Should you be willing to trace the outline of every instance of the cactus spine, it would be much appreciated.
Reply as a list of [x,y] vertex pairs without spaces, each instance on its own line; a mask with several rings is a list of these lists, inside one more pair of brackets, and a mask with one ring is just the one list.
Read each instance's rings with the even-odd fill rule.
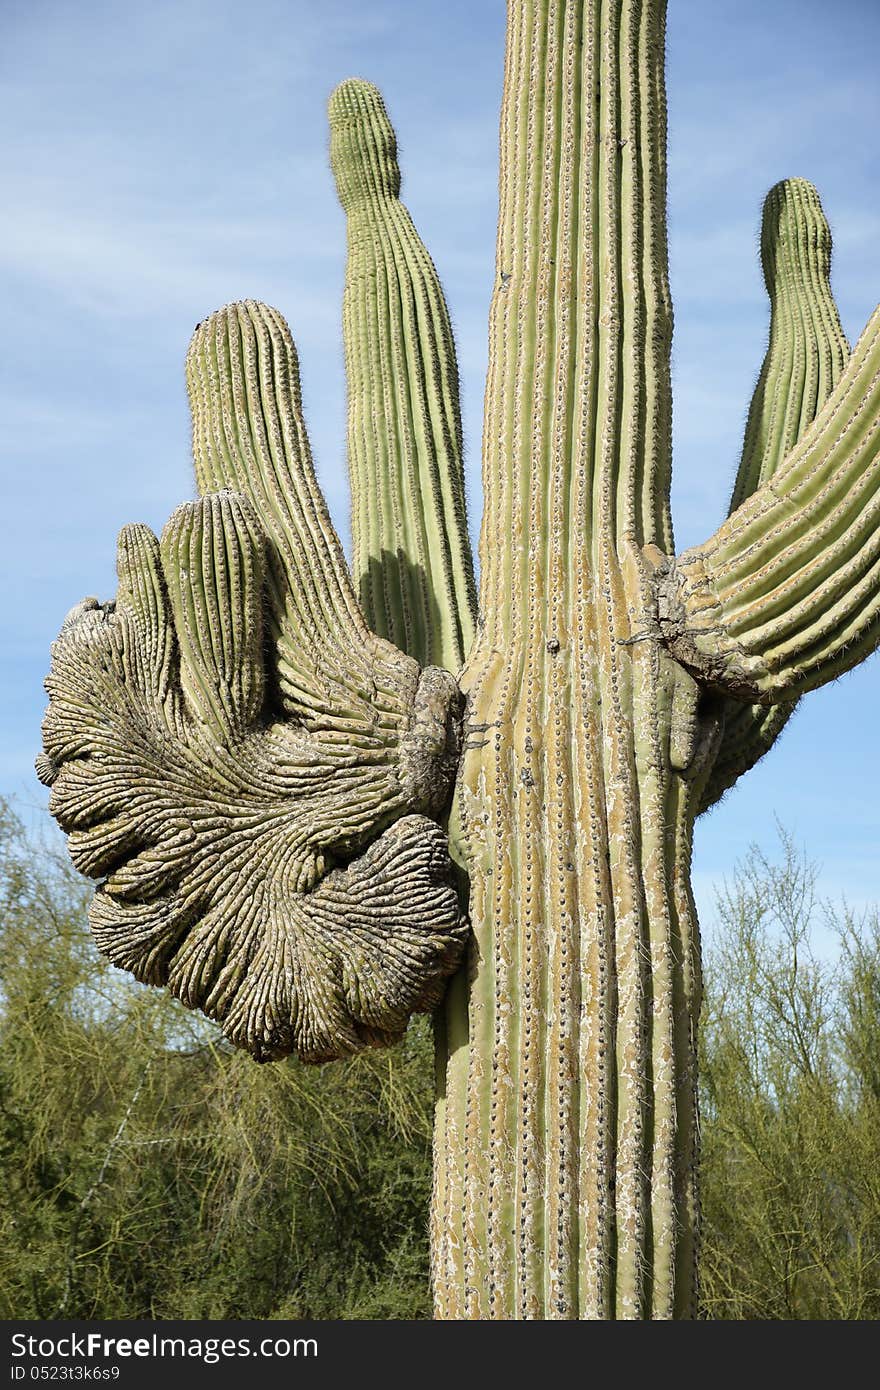
[[485,415],[479,624],[466,529],[456,366],[448,315],[434,268],[401,201],[395,136],[376,88],[350,79],[330,99],[332,163],[350,234],[344,309],[355,570],[352,584],[313,473],[301,412],[295,350],[280,315],[256,303],[229,306],[198,327],[187,360],[200,500],[177,510],[160,543],[142,526],[122,532],[117,605],[80,604],[55,643],[40,770],[79,867],[102,880],[91,916],[99,946],[146,981],[167,985],[263,1060],[290,1051],[316,1061],[397,1038],[410,1010],[435,1008],[465,940],[443,829],[469,903],[470,945],[437,1010],[437,1080],[431,1273],[440,1318],[667,1318],[696,1312],[699,1222],[696,1036],[700,1005],[700,944],[689,876],[694,819],[769,748],[800,696],[860,661],[880,643],[880,310],[850,356],[829,287],[830,237],[815,189],[796,179],[770,190],[761,238],[772,324],[728,519],[703,545],[675,558],[670,514],[672,317],[667,274],[663,0],[509,0],[497,254]]

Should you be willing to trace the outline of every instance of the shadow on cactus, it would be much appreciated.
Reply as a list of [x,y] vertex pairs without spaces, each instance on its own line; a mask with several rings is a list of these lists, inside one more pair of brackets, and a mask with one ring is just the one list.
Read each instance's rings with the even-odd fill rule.
[[465,931],[450,873],[446,836],[433,820],[447,803],[457,759],[459,696],[451,675],[416,663],[366,629],[311,469],[301,422],[294,350],[284,323],[272,310],[250,303],[228,307],[199,327],[189,357],[190,380],[206,387],[195,412],[202,467],[218,485],[238,480],[225,475],[223,393],[213,396],[219,352],[230,392],[239,391],[237,444],[247,421],[266,528],[249,496],[224,488],[176,510],[159,541],[145,526],[128,526],[119,535],[117,602],[86,601],[71,611],[54,646],[40,774],[52,787],[51,810],[68,834],[71,855],[79,870],[101,880],[89,914],[95,939],[112,961],[219,1021],[228,1037],[263,1061],[293,1051],[316,1062],[400,1037],[412,1011],[432,1009],[461,953]]

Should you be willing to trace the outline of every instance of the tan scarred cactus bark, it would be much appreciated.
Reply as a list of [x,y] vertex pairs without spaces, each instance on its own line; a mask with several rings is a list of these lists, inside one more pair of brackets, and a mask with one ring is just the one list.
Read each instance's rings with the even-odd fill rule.
[[[395,136],[376,88],[350,79],[330,98],[331,159],[350,234],[344,313],[355,568],[350,580],[310,466],[293,346],[278,314],[255,303],[230,306],[198,326],[187,361],[200,500],[176,511],[160,543],[142,526],[123,531],[116,606],[87,601],[69,617],[55,646],[41,770],[79,868],[101,879],[91,917],[99,945],[117,962],[202,1008],[260,1059],[294,1050],[315,1061],[399,1036],[412,1009],[436,1007],[437,1095],[431,1238],[435,1306],[439,1318],[665,1318],[696,1313],[699,1227],[696,1042],[700,1005],[700,944],[689,874],[694,820],[769,748],[800,696],[862,660],[880,642],[880,310],[850,357],[830,289],[830,235],[814,188],[800,179],[778,184],[766,204],[761,250],[772,309],[769,347],[751,408],[730,517],[705,543],[676,558],[670,516],[672,315],[667,277],[664,0],[509,0],[497,258],[485,416],[479,624],[466,529],[456,366],[448,315],[435,270],[401,201]],[[462,954],[466,897],[471,929],[466,960],[443,989]]]

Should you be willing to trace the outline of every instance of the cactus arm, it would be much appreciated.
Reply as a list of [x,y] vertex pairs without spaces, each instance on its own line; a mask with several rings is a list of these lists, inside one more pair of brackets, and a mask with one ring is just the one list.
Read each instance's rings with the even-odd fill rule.
[[[771,308],[769,343],[748,416],[742,456],[729,509],[731,513],[776,472],[821,409],[838,382],[849,357],[849,349],[830,286],[831,234],[815,189],[804,179],[789,179],[776,185],[765,199],[761,235],[761,260]],[[718,755],[705,789],[701,811],[708,808],[769,750],[795,709],[795,701],[768,706],[731,700],[725,703],[724,730]]]
[[369,626],[423,664],[438,664],[457,673],[472,642],[476,615],[476,595],[466,515],[457,363],[449,315],[436,270],[399,195],[400,179],[395,137],[381,95],[372,84],[352,78],[339,85],[330,98],[331,160],[341,203],[347,215],[348,255],[343,312],[343,329],[349,397],[348,448],[352,498],[353,572]]
[[674,655],[706,684],[744,700],[765,704],[789,701],[847,671],[873,651],[880,639],[880,311],[875,311],[837,385],[816,420],[773,476],[748,497],[706,543],[685,553],[659,575],[658,612],[661,634]]
[[[348,251],[343,309],[343,334],[348,385],[348,453],[352,501],[353,573],[370,627],[422,663],[431,662],[458,673],[472,643],[476,622],[476,593],[466,515],[457,361],[449,315],[437,272],[401,199],[396,138],[379,91],[366,81],[347,80],[330,97],[331,163],[347,221]],[[468,1035],[466,966],[453,977],[434,1019],[437,1081],[434,1122],[438,1135],[447,1136],[446,1066],[466,1064]],[[452,859],[460,871],[463,860],[459,819],[455,814],[448,823]],[[446,1171],[436,1166],[435,1206],[448,1210],[450,1195],[442,1188]],[[467,881],[459,871],[459,891],[466,902]]]
[[797,701],[775,703],[769,706],[728,699],[724,701],[723,730],[719,752],[706,783],[699,807],[700,813],[709,809],[773,746],[796,708]]
[[761,232],[761,261],[771,309],[769,344],[749,411],[741,460],[728,512],[732,512],[778,471],[789,453],[813,422],[837,384],[851,354],[830,286],[832,238],[816,189],[804,179],[788,179],[774,186],[765,198]]
[[379,693],[378,717],[392,724],[402,716],[384,692],[393,688],[393,680],[374,679],[370,667],[399,661],[399,653],[370,634],[358,605],[341,547],[316,479],[302,413],[296,349],[285,321],[275,310],[252,300],[219,309],[196,328],[186,357],[186,375],[193,422],[193,450],[197,485],[204,494],[227,487],[250,497],[272,542],[268,582],[271,636],[275,650],[281,702],[285,712],[309,726],[336,718],[354,734],[368,734],[377,712],[370,699],[374,684]]

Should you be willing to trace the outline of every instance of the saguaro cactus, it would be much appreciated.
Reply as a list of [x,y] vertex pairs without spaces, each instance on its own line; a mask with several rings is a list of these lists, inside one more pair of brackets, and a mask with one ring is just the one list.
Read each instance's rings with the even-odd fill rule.
[[777,184],[765,204],[761,254],[772,308],[769,346],[752,405],[729,519],[702,545],[676,558],[669,510],[671,309],[667,279],[663,0],[510,0],[501,136],[500,212],[485,418],[479,624],[465,521],[457,376],[448,315],[435,270],[402,203],[394,134],[376,88],[349,80],[330,98],[331,158],[350,233],[344,316],[354,528],[353,583],[316,486],[300,412],[295,351],[280,316],[254,303],[226,307],[197,328],[187,361],[200,501],[177,509],[160,543],[140,526],[122,532],[116,606],[87,601],[70,615],[55,646],[41,770],[79,868],[101,879],[91,916],[98,943],[116,962],[202,1008],[261,1060],[294,1050],[313,1061],[398,1037],[410,1010],[435,1008],[438,1082],[431,1262],[438,1317],[670,1317],[695,1313],[698,1232],[696,1046],[701,952],[689,877],[693,820],[768,749],[800,696],[862,660],[880,639],[880,310],[850,356],[829,288],[830,236],[815,190],[801,179]]

